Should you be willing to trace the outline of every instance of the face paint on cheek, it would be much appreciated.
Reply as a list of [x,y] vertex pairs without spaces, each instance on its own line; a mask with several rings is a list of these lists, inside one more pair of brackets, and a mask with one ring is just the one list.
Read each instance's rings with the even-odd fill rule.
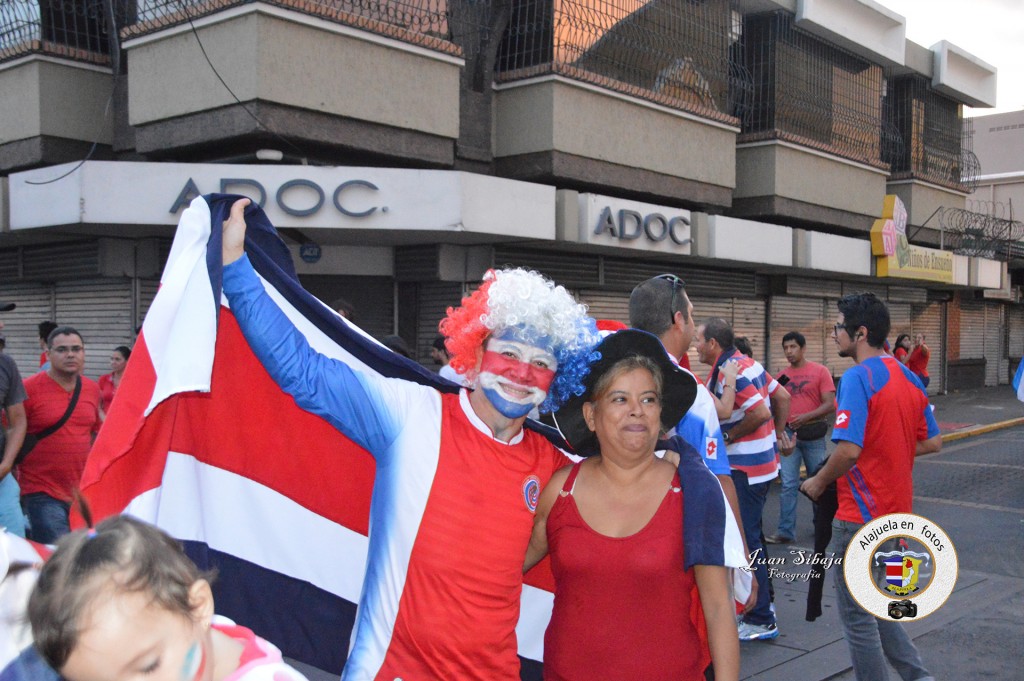
[[206,656],[204,648],[200,641],[195,641],[187,652],[182,667],[180,677],[181,681],[198,681],[202,678],[206,665]]
[[480,373],[488,373],[505,378],[525,387],[535,388],[547,393],[555,376],[555,371],[494,352],[487,351],[484,355],[481,365]]
[[532,409],[543,403],[556,372],[495,353],[485,353],[479,377],[479,385],[488,399],[498,412],[507,418],[515,419],[528,415]]

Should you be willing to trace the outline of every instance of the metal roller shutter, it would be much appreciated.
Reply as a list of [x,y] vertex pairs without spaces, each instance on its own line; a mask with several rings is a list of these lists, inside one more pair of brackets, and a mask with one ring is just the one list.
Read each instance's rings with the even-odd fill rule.
[[[961,301],[960,306],[960,359],[979,359],[985,357],[985,311],[983,303],[976,301]],[[931,334],[928,339],[931,348]]]
[[576,296],[579,301],[588,306],[588,314],[593,318],[619,321],[629,325],[629,294],[623,293],[611,293],[604,291],[585,289],[579,291]]
[[136,327],[141,326],[159,288],[160,282],[156,280],[137,280],[137,316],[135,322]]
[[1019,358],[1024,356],[1024,307],[1016,305],[1006,307],[1007,317],[1008,339],[1008,355],[1012,358]]
[[416,360],[429,367],[431,366],[430,349],[432,343],[438,334],[438,324],[445,317],[448,307],[459,306],[465,289],[461,283],[439,282],[437,283],[424,283],[417,285],[417,314],[416,337],[404,339],[415,348]]
[[689,297],[715,297],[727,293],[740,297],[754,296],[757,292],[757,277],[754,273],[731,270],[695,268],[691,266],[680,266],[674,263],[648,263],[605,257],[602,261],[602,282],[606,287],[630,291],[640,282],[663,273],[672,273],[684,279]]
[[888,287],[881,284],[858,282],[843,282],[842,287],[842,296],[859,293],[873,293],[881,300],[887,300],[888,294]]
[[[927,344],[931,352],[928,368],[929,375],[931,379],[928,389],[928,394],[936,394],[942,392],[945,388],[946,378],[943,371],[944,344],[945,340],[944,325],[944,303],[938,302],[934,302],[926,304],[913,304],[911,309],[912,319],[912,335],[919,333],[925,334]],[[963,335],[961,335],[961,357],[963,349]]]
[[994,386],[1007,383],[1007,362],[1004,352],[1006,345],[1005,330],[1005,322],[1003,313],[1004,307],[1001,303],[985,303],[985,328],[984,355],[986,359],[986,386]]
[[825,304],[825,335],[826,341],[823,364],[831,371],[833,377],[840,378],[847,370],[856,364],[852,359],[838,356],[837,347],[832,339],[834,321],[838,314],[837,299],[826,299]]
[[16,303],[17,307],[14,311],[2,313],[6,343],[5,353],[11,356],[16,362],[23,377],[35,373],[39,366],[40,347],[38,341],[38,323],[47,320],[54,320],[54,304],[53,287],[45,284],[23,284],[0,287],[0,301]]
[[736,336],[746,336],[750,342],[754,353],[754,358],[763,364],[767,361],[767,353],[765,333],[766,325],[765,301],[758,299],[747,299],[735,298],[733,302],[733,310],[732,325]]
[[786,280],[786,293],[791,296],[801,296],[822,298],[827,297],[839,298],[843,294],[842,282],[837,280],[828,280],[789,276]]
[[888,299],[891,301],[897,301],[911,303],[926,303],[928,293],[926,289],[892,286],[888,286]]
[[109,278],[57,283],[54,287],[56,303],[55,312],[58,324],[73,326],[81,333],[87,347],[84,374],[94,379],[110,371],[109,364],[110,352],[118,345],[131,345],[134,338],[133,314],[133,288],[131,279],[113,279]]
[[905,333],[910,334],[912,325],[911,316],[911,303],[896,303],[890,302],[888,305],[891,323],[889,337],[888,339],[892,344],[900,334]]
[[823,299],[788,296],[774,296],[770,302],[770,343],[769,354],[771,371],[777,373],[788,366],[782,347],[782,338],[791,331],[798,331],[806,337],[805,359],[824,364],[826,354],[830,349],[834,354],[834,346],[829,338],[826,344],[826,321],[824,303]]
[[[395,298],[394,283],[389,277],[321,275],[302,275],[299,280],[307,291],[328,305],[332,305],[338,298],[343,298],[354,307],[354,323],[370,335],[378,338],[395,332],[394,302]],[[415,339],[405,338],[411,347]]]
[[[537,250],[500,246],[494,248],[494,264],[495,268],[514,267],[523,267],[535,270],[567,288],[591,288],[601,285],[601,264],[599,256],[573,253]],[[639,277],[633,285],[643,279]]]

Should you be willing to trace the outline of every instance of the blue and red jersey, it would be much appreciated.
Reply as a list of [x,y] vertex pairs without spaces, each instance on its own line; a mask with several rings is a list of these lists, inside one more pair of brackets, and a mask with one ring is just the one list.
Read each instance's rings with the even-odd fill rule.
[[836,420],[832,438],[834,442],[848,441],[863,448],[857,462],[837,483],[839,506],[835,519],[861,523],[886,514],[911,512],[913,491],[911,474],[917,443],[938,435],[939,431],[921,382],[893,356],[871,358],[850,369],[843,376],[838,390]]
[[508,442],[497,440],[469,404],[468,392],[443,394],[428,386],[358,370],[316,352],[269,297],[246,258],[224,268],[224,290],[254,352],[280,387],[307,411],[318,414],[376,457],[376,475],[371,506],[367,567],[348,659],[341,679],[439,679],[516,680],[520,677],[516,630],[523,586],[522,570],[539,493],[555,471],[571,461],[536,432],[523,430]]

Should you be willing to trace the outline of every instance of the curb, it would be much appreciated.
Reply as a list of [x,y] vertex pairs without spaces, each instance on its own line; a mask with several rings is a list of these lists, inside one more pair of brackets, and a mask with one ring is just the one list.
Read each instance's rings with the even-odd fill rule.
[[1024,425],[1024,417],[1019,417],[1013,419],[974,427],[950,433],[942,437],[943,442],[952,442],[970,437],[1020,425]]

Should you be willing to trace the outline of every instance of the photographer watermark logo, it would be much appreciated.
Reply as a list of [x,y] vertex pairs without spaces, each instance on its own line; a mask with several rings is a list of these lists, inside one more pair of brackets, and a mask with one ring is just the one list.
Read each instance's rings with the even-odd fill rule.
[[852,596],[860,606],[880,619],[894,620],[926,617],[943,605],[954,588],[958,572],[958,561],[954,546],[946,533],[932,521],[914,514],[891,514],[874,519],[866,524],[855,534],[848,547],[843,562],[845,580]]

